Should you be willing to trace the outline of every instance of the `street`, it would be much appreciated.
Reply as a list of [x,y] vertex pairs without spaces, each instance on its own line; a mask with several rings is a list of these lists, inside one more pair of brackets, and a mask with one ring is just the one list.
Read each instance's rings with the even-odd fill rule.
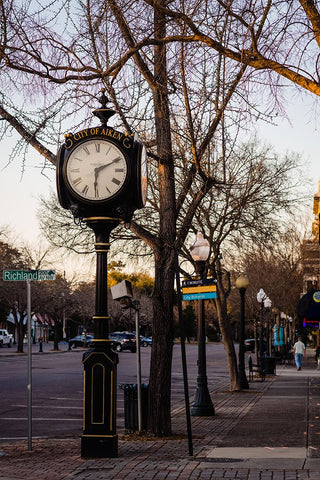
[[[52,346],[44,345],[44,353],[38,353],[39,345],[33,345],[32,366],[32,389],[33,393],[32,410],[32,434],[34,438],[49,437],[64,437],[81,435],[82,429],[82,392],[83,372],[82,361],[83,349],[68,351],[66,344],[62,344],[60,353],[48,352]],[[27,437],[27,355],[15,354],[15,347],[11,349],[0,349],[0,426],[0,441],[3,442],[14,439],[23,439]],[[210,390],[227,385],[229,378],[225,352],[223,345],[208,343],[207,348],[207,366],[208,386]],[[172,387],[172,411],[184,405],[184,393],[181,358],[181,348],[179,344],[175,344],[173,348]],[[117,384],[130,383],[136,383],[136,355],[126,351],[119,354],[118,376]],[[197,345],[187,344],[186,348],[190,401],[192,401],[195,390],[197,371]],[[141,348],[141,365],[142,383],[148,383],[151,347]],[[124,392],[119,388],[117,406],[117,424],[119,433],[124,431]]]

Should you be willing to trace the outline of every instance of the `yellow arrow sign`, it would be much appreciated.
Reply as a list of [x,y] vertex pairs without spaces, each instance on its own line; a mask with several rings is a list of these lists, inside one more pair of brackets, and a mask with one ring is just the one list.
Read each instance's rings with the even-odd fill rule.
[[188,287],[184,287],[182,288],[182,292],[183,294],[200,293],[212,292],[216,292],[216,285],[210,285],[208,286],[202,286]]

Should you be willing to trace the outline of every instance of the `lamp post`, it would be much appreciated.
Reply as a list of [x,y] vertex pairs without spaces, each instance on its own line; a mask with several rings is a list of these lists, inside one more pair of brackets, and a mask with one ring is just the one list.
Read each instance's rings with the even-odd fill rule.
[[239,348],[239,355],[238,366],[240,385],[241,389],[249,389],[249,384],[246,376],[245,369],[245,352],[244,347],[245,325],[245,294],[247,287],[248,289],[249,282],[248,278],[242,274],[236,281],[236,286],[239,290],[241,300],[240,323]]
[[260,323],[259,344],[259,351],[258,360],[259,370],[262,370],[263,346],[263,317],[264,303],[267,298],[267,296],[262,288],[261,288],[257,295],[257,300],[260,304]]
[[267,349],[267,355],[269,358],[271,349],[270,348],[270,311],[272,303],[268,296],[264,302],[264,306],[266,309],[266,329]]
[[[215,414],[214,407],[211,400],[207,385],[206,364],[205,322],[204,300],[202,299],[198,301],[198,364],[197,387],[194,400],[191,409],[191,416],[214,416]],[[190,248],[190,252],[195,264],[197,272],[201,280],[206,279],[206,262],[209,256],[210,248],[209,242],[205,240],[202,234],[198,232],[195,243]]]

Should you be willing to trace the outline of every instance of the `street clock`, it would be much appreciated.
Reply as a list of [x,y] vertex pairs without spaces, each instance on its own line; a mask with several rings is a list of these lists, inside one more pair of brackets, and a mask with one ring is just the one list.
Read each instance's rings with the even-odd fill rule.
[[65,141],[58,152],[57,171],[57,188],[59,201],[63,208],[70,209],[78,218],[87,218],[92,216],[118,218],[125,221],[130,221],[135,210],[143,207],[146,203],[147,187],[147,156],[145,147],[136,136],[120,132],[106,125],[106,118],[113,114],[112,110],[104,108],[92,112],[105,122],[100,126],[89,128],[65,136]]

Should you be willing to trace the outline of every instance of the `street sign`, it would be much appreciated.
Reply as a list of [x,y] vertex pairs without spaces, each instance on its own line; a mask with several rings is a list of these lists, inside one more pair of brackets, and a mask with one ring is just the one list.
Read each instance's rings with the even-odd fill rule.
[[201,300],[212,299],[217,298],[217,293],[215,292],[204,292],[200,293],[196,293],[184,294],[182,295],[182,299],[185,301],[197,300]]
[[217,288],[216,285],[217,281],[214,279],[195,279],[193,280],[187,280],[182,282],[182,300],[187,301],[194,300],[198,300],[213,299],[218,297],[216,292]]
[[26,281],[30,280],[35,281],[46,281],[55,280],[55,270],[3,270],[3,281]]
[[196,279],[186,280],[182,281],[182,287],[197,286],[211,285],[215,285],[217,282],[217,280],[212,278],[208,278],[210,279]]
[[216,292],[217,287],[215,286],[217,285],[212,285],[210,286],[202,286],[184,287],[182,289],[182,293],[184,294],[199,293]]

